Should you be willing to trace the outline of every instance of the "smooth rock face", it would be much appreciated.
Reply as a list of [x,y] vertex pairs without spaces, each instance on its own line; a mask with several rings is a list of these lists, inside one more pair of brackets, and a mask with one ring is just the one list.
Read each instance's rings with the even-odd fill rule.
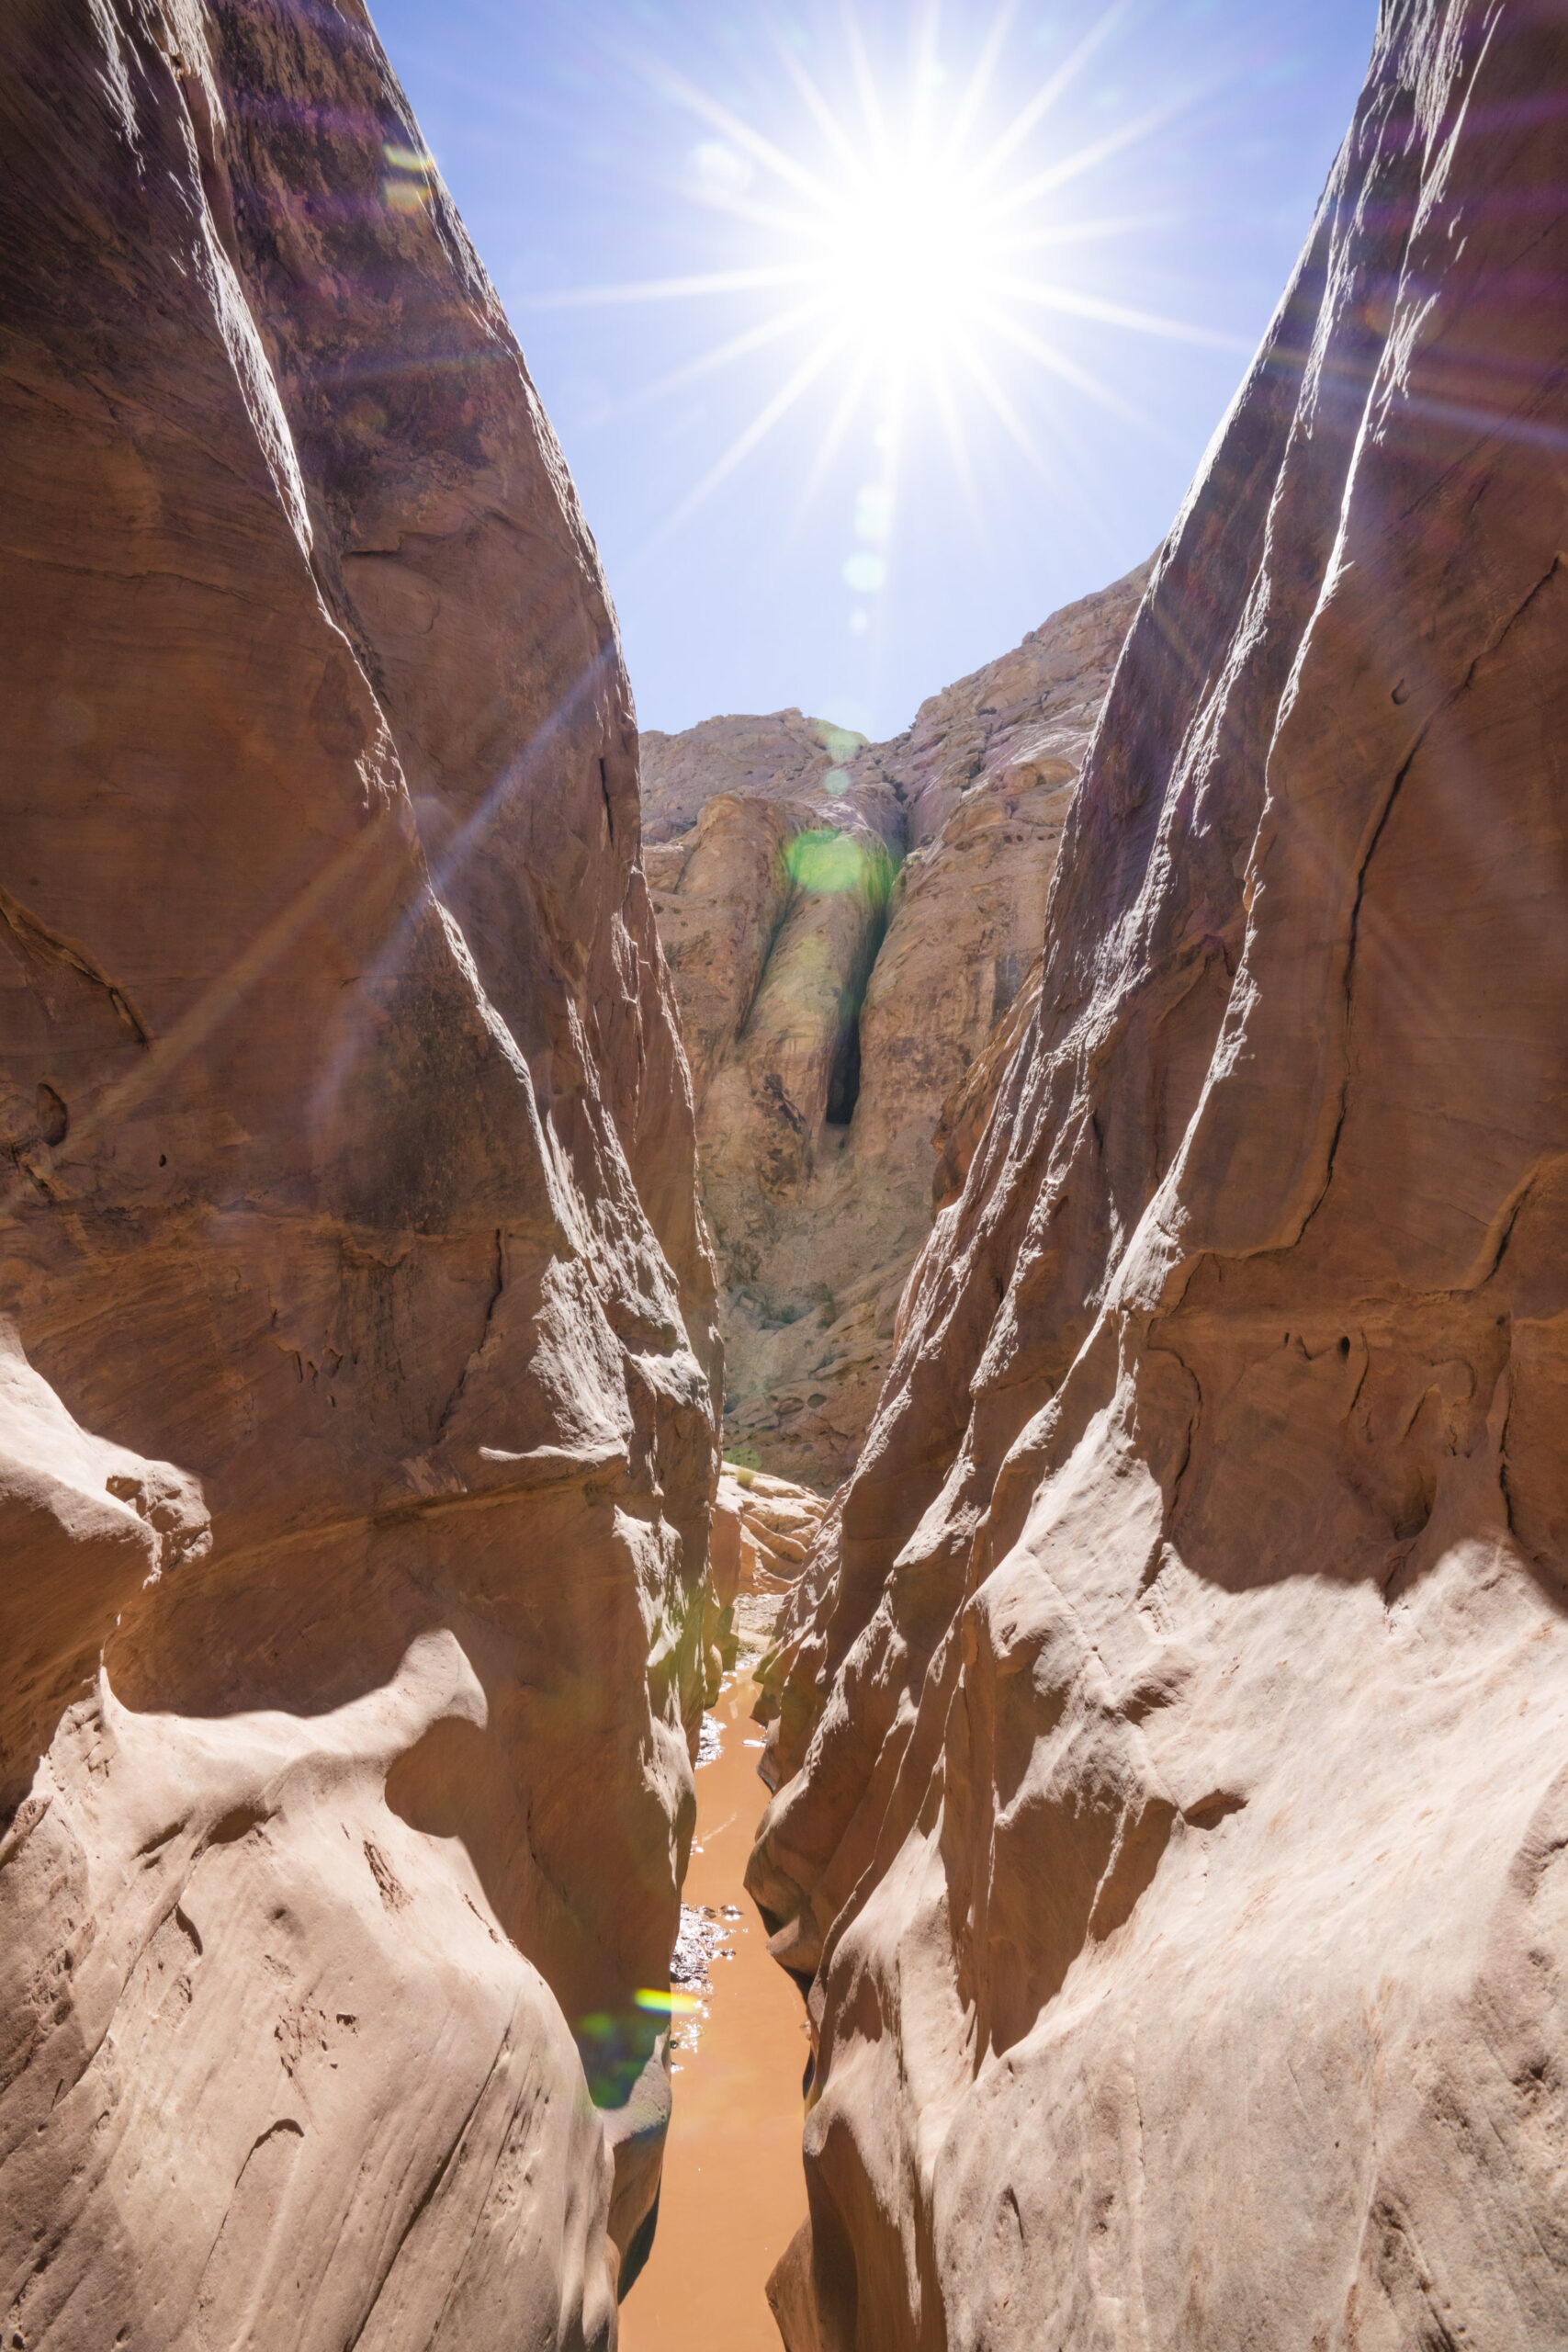
[[1560,289],[1568,279],[1562,169],[1568,28],[1561,8],[1387,6],[1364,95],[1292,287],[1156,567],[1063,836],[1040,1004],[981,1144],[918,1268],[876,1424],[787,1616],[774,1666],[779,1785],[749,1874],[783,1962],[807,1984],[818,2052],[806,2143],[812,2220],[774,2283],[792,2347],[1165,2346],[1211,2352],[1560,2346],[1568,2335],[1562,2173],[1568,2124],[1568,487]]
[[[790,710],[766,718],[714,718],[679,737],[642,737],[649,885],[676,988],[695,1089],[704,1198],[720,1255],[728,1373],[726,1439],[777,1470],[830,1491],[855,1462],[893,1351],[898,1298],[932,1218],[932,1137],[950,1093],[996,1080],[991,1041],[1007,1024],[1037,954],[1062,823],[1115,662],[1149,567],[1055,615],[1010,653],[927,701],[906,736],[876,747]],[[973,1112],[957,1143],[942,1136],[938,1200],[975,1125]]]
[[694,1197],[691,1097],[641,870],[636,734],[597,556],[510,332],[359,6],[18,3],[0,28],[0,313],[6,463],[0,958],[0,1513],[6,1532],[0,1749],[0,2312],[6,2345],[321,2347],[606,2343],[655,2200],[669,2080],[636,1990],[665,1984],[691,1824],[708,1517],[716,1468],[714,1272]]

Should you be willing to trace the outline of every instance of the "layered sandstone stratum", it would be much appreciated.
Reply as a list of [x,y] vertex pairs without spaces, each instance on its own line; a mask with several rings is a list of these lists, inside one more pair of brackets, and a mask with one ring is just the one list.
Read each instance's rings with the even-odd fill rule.
[[7,2346],[298,2352],[613,2343],[615,2294],[649,2240],[669,2093],[659,2014],[636,1996],[666,1984],[693,1810],[709,1513],[716,1466],[714,1274],[695,1202],[691,1099],[642,875],[635,722],[599,563],[513,337],[357,0],[17,0],[0,26],[0,400],[6,435],[0,1242],[0,2331]]
[[773,2283],[789,2350],[1323,2352],[1546,2352],[1568,2340],[1568,508],[1563,149],[1568,33],[1561,8],[1386,0],[1365,91],[1287,297],[1153,573],[1062,836],[1040,1001],[971,1165],[919,1261],[870,1439],[826,1523],[772,1665],[777,1787],[750,1871],[779,1957],[806,1989],[816,2044],[806,2143],[811,2219]]
[[679,736],[641,737],[647,872],[693,1070],[703,1195],[719,1256],[727,1365],[726,1438],[731,1449],[829,1493],[853,1467],[892,1357],[898,1300],[938,1204],[960,1183],[996,1079],[999,1040],[1012,1039],[1037,994],[1039,945],[1060,832],[1100,705],[1149,568],[1055,615],[1012,651],[926,701],[907,733],[880,746],[796,712],[711,719]]

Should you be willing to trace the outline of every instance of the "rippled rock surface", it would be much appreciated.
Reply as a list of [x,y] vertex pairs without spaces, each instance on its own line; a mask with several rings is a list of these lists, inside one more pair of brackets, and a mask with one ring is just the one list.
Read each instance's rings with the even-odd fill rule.
[[1047,925],[1042,998],[962,1186],[920,1260],[873,1432],[788,1615],[774,1681],[780,1782],[750,1871],[781,1959],[807,1989],[818,2045],[806,2143],[812,2219],[773,2286],[792,2348],[1179,2346],[1199,2352],[1562,2344],[1568,2325],[1561,2176],[1568,2129],[1568,1496],[1562,1440],[1568,1387],[1568,733],[1562,149],[1568,32],[1557,9],[1385,6],[1365,91],[1292,285],[1153,574],[1066,823]]
[[0,28],[0,295],[6,461],[4,872],[0,872],[0,1511],[6,1529],[0,1747],[0,2305],[6,2346],[313,2348],[604,2343],[650,2227],[669,2082],[638,1990],[665,1984],[693,1813],[705,1545],[716,1464],[714,1274],[695,1202],[691,1095],[640,867],[636,728],[599,563],[519,352],[361,7],[277,0],[61,6],[20,0]]

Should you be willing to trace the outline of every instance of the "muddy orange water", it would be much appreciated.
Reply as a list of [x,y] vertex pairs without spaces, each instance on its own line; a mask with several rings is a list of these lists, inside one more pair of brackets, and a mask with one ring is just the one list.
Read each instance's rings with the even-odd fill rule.
[[713,1713],[722,1731],[721,1753],[696,1771],[697,1832],[683,1899],[694,1905],[739,1905],[724,1957],[712,1962],[713,1992],[694,2045],[675,2052],[674,2110],[664,2161],[659,2222],[651,2256],[620,2311],[621,2352],[780,2352],[780,2338],[765,2297],[764,2280],[805,2216],[800,2085],[808,2049],[801,1997],[766,1951],[765,1932],[743,1887],[743,1871],[768,1794],[756,1774],[758,1730],[749,1718],[756,1690],[748,1674],[730,1677]]

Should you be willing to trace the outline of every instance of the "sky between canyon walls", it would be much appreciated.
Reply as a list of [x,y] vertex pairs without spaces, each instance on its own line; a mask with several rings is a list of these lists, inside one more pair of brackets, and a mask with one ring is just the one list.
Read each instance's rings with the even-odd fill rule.
[[[1375,23],[1375,0],[1014,0],[935,8],[903,0],[378,0],[377,20],[431,149],[504,300],[575,478],[615,594],[642,726],[678,730],[714,712],[798,707],[881,739],[907,725],[920,699],[1015,642],[1051,610],[1124,572],[1160,540],[1280,297],[1362,79]],[[392,193],[415,201],[422,159],[389,153]]]

